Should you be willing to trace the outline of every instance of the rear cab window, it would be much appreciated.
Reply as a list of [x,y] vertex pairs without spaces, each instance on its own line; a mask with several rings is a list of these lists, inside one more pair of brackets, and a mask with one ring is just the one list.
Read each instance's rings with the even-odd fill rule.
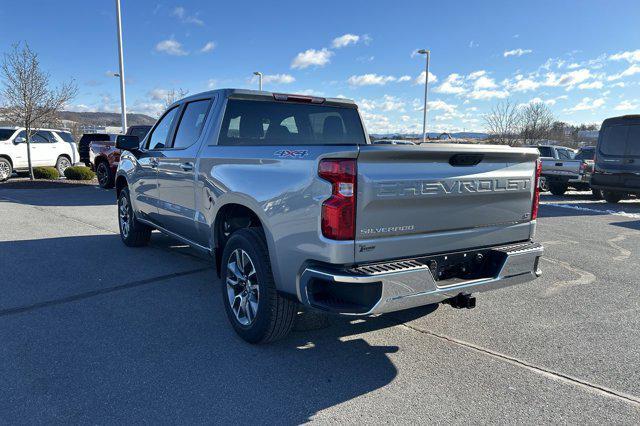
[[366,138],[356,107],[274,101],[235,99],[228,99],[217,145],[351,145],[366,144]]
[[73,137],[71,133],[67,132],[56,132],[57,135],[65,142],[71,143],[75,142]]
[[5,141],[10,139],[11,137],[16,131],[15,129],[0,129],[0,141]]

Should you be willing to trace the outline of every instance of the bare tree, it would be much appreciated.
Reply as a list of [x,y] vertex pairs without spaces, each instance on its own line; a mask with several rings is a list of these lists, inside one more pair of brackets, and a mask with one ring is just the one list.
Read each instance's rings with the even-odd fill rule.
[[183,98],[188,94],[188,90],[187,90],[180,88],[178,89],[169,89],[166,94],[165,97],[164,101],[165,105],[165,109],[166,109],[175,102]]
[[534,143],[539,140],[544,139],[548,139],[551,133],[552,127],[554,120],[553,114],[546,104],[539,102],[532,102],[521,108],[521,136],[525,143]]
[[38,55],[29,48],[28,44],[15,43],[10,52],[4,54],[2,69],[4,87],[1,93],[5,104],[4,113],[9,120],[24,127],[27,149],[27,155],[30,177],[34,179],[32,166],[30,141],[33,134],[37,128],[56,121],[58,112],[77,94],[77,85],[72,81],[66,82],[55,88],[50,87],[49,75],[41,70]]
[[484,116],[485,127],[490,136],[491,141],[495,143],[512,145],[516,143],[519,131],[520,115],[519,109],[507,99],[495,105],[489,113]]

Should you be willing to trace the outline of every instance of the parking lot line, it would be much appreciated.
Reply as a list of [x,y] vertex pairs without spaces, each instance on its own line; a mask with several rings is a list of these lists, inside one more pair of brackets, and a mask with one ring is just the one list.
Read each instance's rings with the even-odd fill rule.
[[177,272],[149,278],[135,281],[110,287],[93,290],[62,298],[36,303],[24,306],[6,309],[0,311],[0,317],[31,311],[36,309],[58,305],[90,298],[93,297],[141,286],[149,284],[154,284],[175,278],[194,274],[212,269],[211,267],[205,267],[181,272]]

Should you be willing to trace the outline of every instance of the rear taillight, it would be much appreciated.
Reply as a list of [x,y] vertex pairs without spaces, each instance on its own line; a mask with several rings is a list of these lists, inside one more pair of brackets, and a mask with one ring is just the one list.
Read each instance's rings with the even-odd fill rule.
[[318,169],[318,176],[332,184],[332,196],[322,203],[321,220],[321,227],[323,236],[330,239],[337,240],[353,240],[355,236],[356,187],[356,178],[357,176],[355,159],[325,159],[320,161]]
[[540,188],[540,179],[542,167],[542,163],[539,158],[536,162],[535,178],[534,183],[534,194],[532,206],[531,216],[532,220],[536,219],[538,215],[539,206]]

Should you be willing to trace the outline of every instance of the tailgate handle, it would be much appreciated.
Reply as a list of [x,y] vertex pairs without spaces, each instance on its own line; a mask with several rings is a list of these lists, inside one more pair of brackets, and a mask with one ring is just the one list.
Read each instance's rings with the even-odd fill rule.
[[483,160],[484,154],[456,154],[451,156],[449,160],[449,164],[453,166],[474,166],[478,164]]
[[562,167],[563,165],[563,163],[562,162],[558,162],[554,164],[556,165],[554,166]]

